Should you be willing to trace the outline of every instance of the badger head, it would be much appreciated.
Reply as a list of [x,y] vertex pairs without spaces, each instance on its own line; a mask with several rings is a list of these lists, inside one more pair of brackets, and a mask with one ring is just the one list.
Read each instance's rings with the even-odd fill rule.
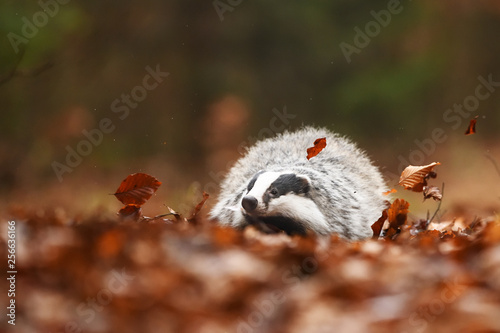
[[307,230],[312,230],[320,234],[327,234],[329,229],[324,217],[314,200],[314,195],[311,180],[308,176],[297,174],[292,171],[283,171],[279,172],[269,171],[261,171],[251,178],[244,193],[241,198],[241,211],[247,223],[266,226],[273,230],[279,229],[284,231],[288,234],[305,234]]

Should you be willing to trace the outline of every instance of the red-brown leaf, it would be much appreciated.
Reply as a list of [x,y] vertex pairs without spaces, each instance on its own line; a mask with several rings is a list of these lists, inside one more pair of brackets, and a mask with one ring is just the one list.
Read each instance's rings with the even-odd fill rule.
[[132,204],[130,204],[121,208],[118,213],[120,219],[130,221],[138,221],[142,214],[142,210],[140,206]]
[[325,148],[327,144],[326,142],[326,138],[318,138],[320,139],[316,139],[314,143],[314,146],[307,149],[307,158],[308,160],[313,157],[317,155]]
[[154,194],[161,184],[156,178],[146,174],[142,173],[137,173],[129,175],[126,179],[125,178],[122,182],[120,186],[114,194],[116,198],[126,205],[134,205],[141,206]]
[[478,116],[477,116],[472,119],[471,119],[468,127],[465,133],[465,135],[469,135],[477,133],[476,132],[475,126],[477,121]]
[[198,214],[202,208],[206,201],[209,197],[209,194],[205,192],[203,192],[203,198],[196,206],[190,218],[188,219],[190,220],[194,219]]

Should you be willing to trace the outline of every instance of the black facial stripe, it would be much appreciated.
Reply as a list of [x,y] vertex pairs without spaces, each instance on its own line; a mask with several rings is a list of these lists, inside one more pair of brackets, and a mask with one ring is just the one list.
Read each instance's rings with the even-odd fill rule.
[[302,235],[306,235],[306,229],[303,225],[296,221],[287,217],[281,216],[254,217],[246,214],[244,216],[247,223],[253,225],[257,225],[261,231],[265,229],[258,225],[262,223],[273,226],[273,229],[278,228],[276,229],[282,230],[289,235],[296,235],[294,234]]
[[[270,186],[267,190],[264,197],[264,201],[269,200],[273,197],[278,197],[286,194],[292,192],[298,194],[304,194],[310,191],[310,185],[306,178],[299,177],[295,174],[285,174],[279,176]],[[269,193],[273,190],[277,190],[277,195],[273,195]]]
[[250,181],[247,186],[247,192],[249,192],[254,186],[257,179],[263,172],[264,171],[259,171],[259,173],[258,171]]

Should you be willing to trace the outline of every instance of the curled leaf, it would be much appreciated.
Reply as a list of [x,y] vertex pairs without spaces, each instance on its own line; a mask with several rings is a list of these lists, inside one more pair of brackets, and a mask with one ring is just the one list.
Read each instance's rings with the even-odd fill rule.
[[397,229],[401,226],[406,223],[409,205],[409,203],[403,199],[396,199],[387,210],[387,218],[391,228]]
[[317,155],[325,148],[327,144],[326,142],[326,138],[319,138],[315,140],[314,145],[314,146],[307,149],[307,158],[308,160],[313,157]]
[[434,162],[430,164],[423,166],[414,166],[410,165],[404,169],[400,177],[399,185],[403,186],[405,189],[410,190],[417,192],[422,192],[424,187],[427,186],[427,179],[436,177],[436,173],[432,171],[435,166],[441,164],[438,162]]
[[142,214],[142,210],[140,206],[132,204],[128,204],[119,210],[118,214],[121,220],[130,221],[138,221]]
[[372,232],[373,230],[373,234],[372,238],[374,239],[376,239],[379,237],[382,230],[382,228],[386,219],[387,219],[387,209],[385,209],[382,213],[381,217],[374,223],[371,226]]
[[424,200],[431,198],[435,200],[436,201],[440,201],[442,198],[442,194],[439,188],[435,186],[424,186],[423,190]]
[[478,116],[476,116],[472,119],[471,119],[468,127],[465,133],[465,135],[469,135],[477,133],[476,132],[475,126],[477,121]]
[[188,220],[193,220],[199,213],[206,201],[209,197],[209,194],[205,192],[203,192],[203,198],[196,206],[191,216]]

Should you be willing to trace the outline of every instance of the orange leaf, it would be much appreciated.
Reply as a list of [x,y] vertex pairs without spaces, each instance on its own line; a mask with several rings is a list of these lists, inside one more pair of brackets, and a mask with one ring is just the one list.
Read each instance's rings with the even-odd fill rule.
[[476,132],[475,126],[477,121],[478,116],[476,116],[472,119],[471,119],[468,127],[465,133],[465,135],[469,135],[477,133]]
[[125,178],[122,182],[120,186],[114,194],[117,199],[126,205],[134,205],[141,206],[154,194],[161,184],[156,178],[146,174],[142,173],[137,173],[129,175],[126,179]]
[[425,166],[414,166],[410,165],[404,169],[400,177],[399,185],[403,186],[405,189],[410,190],[417,192],[423,192],[423,187],[427,185],[427,179],[430,177],[435,178],[436,174],[431,170],[437,165],[441,164],[438,162],[434,162],[430,164]]
[[408,213],[409,203],[403,199],[396,199],[387,210],[387,218],[391,228],[396,230],[406,222]]
[[318,138],[320,139],[316,139],[314,143],[314,146],[307,149],[307,158],[308,160],[313,157],[319,154],[326,146],[326,138]]
[[382,194],[386,196],[390,194],[398,192],[397,191],[397,190],[393,188],[393,189],[390,190],[382,193]]

